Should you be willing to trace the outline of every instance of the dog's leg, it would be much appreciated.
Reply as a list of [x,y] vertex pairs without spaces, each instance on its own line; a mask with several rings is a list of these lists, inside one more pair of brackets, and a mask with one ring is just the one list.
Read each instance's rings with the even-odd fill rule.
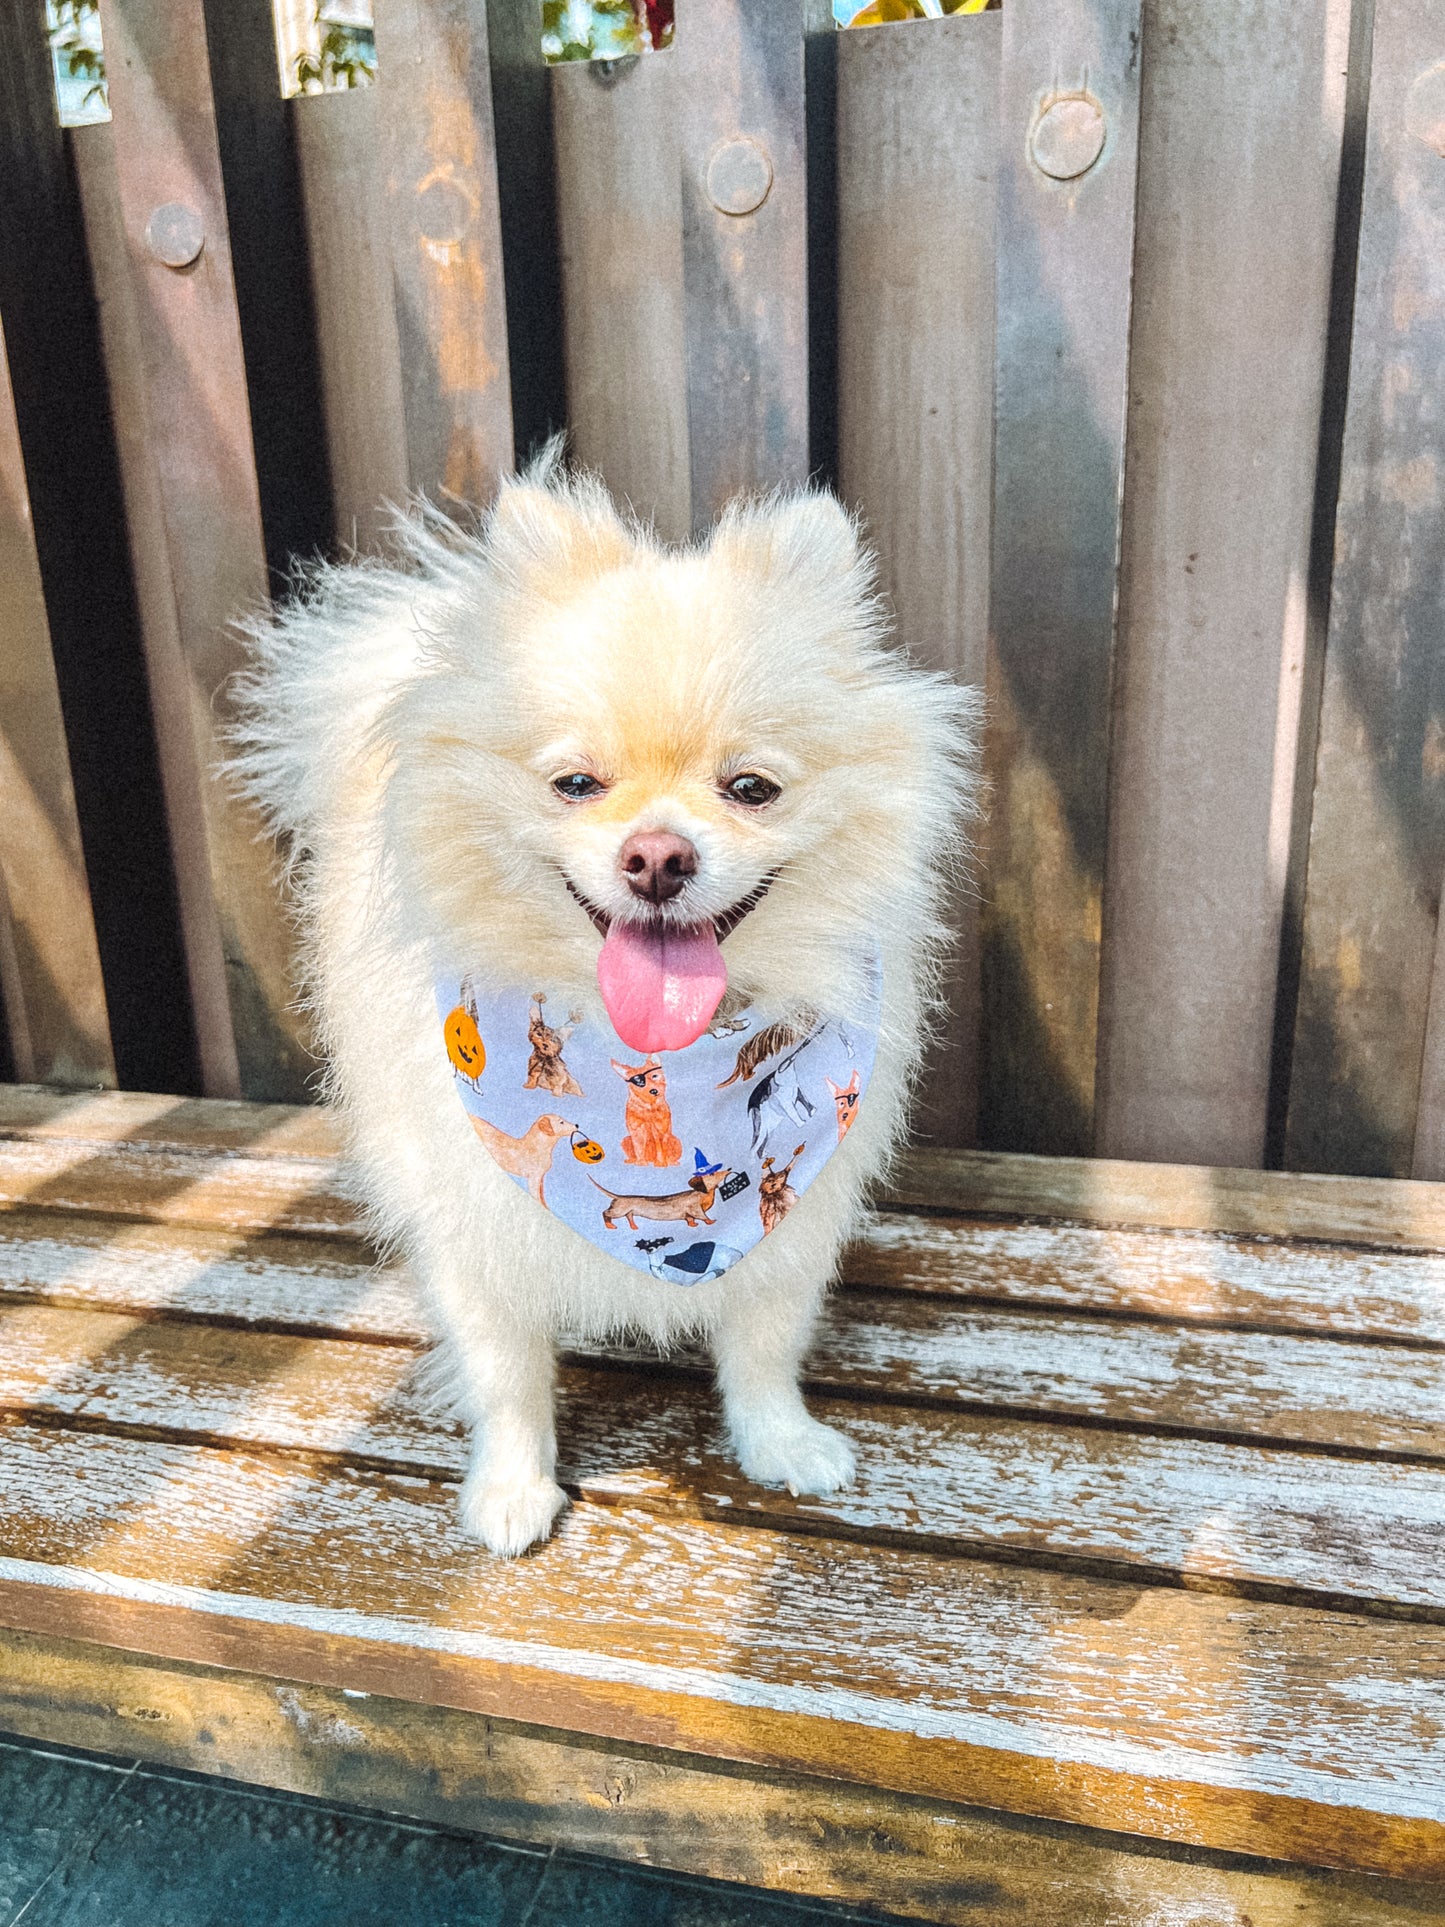
[[453,1358],[459,1367],[459,1403],[473,1431],[470,1465],[459,1496],[462,1529],[498,1556],[513,1557],[547,1536],[567,1497],[555,1481],[556,1444],[553,1413],[554,1355],[551,1340],[544,1332],[521,1324],[499,1305],[479,1306],[464,1280],[456,1280],[463,1293],[430,1292],[431,1299],[442,1311]]
[[728,1298],[712,1340],[727,1427],[735,1454],[745,1474],[762,1484],[786,1486],[791,1492],[824,1495],[850,1483],[856,1470],[853,1446],[843,1433],[818,1421],[807,1413],[798,1384],[799,1369],[809,1343],[822,1293],[821,1281],[815,1290],[779,1281],[775,1289],[740,1293]]
[[567,1498],[555,1480],[556,1447],[553,1414],[554,1355],[550,1339],[537,1331],[496,1331],[488,1344],[473,1347],[465,1362],[477,1408],[471,1462],[459,1499],[462,1528],[500,1556],[513,1557],[548,1535]]

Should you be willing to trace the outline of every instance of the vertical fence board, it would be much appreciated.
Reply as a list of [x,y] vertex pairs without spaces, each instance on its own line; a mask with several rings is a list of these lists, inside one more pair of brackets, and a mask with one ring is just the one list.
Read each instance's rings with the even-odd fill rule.
[[114,423],[128,541],[155,727],[160,775],[173,854],[182,945],[204,1083],[224,1077],[228,1066],[216,1057],[215,1040],[230,1038],[231,1023],[225,966],[207,848],[202,778],[193,728],[189,682],[170,570],[165,513],[154,436],[148,410],[146,360],[109,123],[97,123],[72,130],[70,140],[84,220],[86,245],[97,297],[101,343]]
[[507,341],[512,423],[517,462],[523,461],[566,425],[562,296],[550,73],[542,51],[540,8],[510,0],[487,0],[490,74],[499,203],[500,243],[504,273]]
[[691,0],[679,13],[673,57],[678,63],[691,510],[694,526],[706,527],[733,494],[804,481],[809,469],[807,204],[804,43],[811,12],[806,0]]
[[[839,455],[842,493],[863,512],[903,640],[920,661],[981,687],[987,655],[993,408],[995,166],[1001,18],[992,14],[846,33],[838,46]],[[934,1041],[918,1122],[936,1142],[969,1145],[977,1132],[978,906],[970,899],[957,905],[947,1033]]]
[[[1092,1149],[1110,704],[1130,304],[1141,40],[1139,0],[1010,0],[1004,9],[999,190],[995,490],[986,768],[992,788],[983,916],[981,1138],[992,1147],[1078,1155]],[[1101,116],[1104,146],[1091,166],[1088,161]]]
[[568,406],[573,453],[670,540],[684,540],[690,529],[690,482],[683,279],[681,160],[676,114],[677,58],[664,52],[621,63],[565,63],[552,70]]
[[39,13],[31,6],[0,8],[0,292],[13,397],[94,920],[103,971],[116,1076],[133,1087],[191,1089],[196,1081],[194,1043],[176,921],[175,892],[137,608],[127,549],[123,495],[80,201],[64,134],[57,121],[51,60]]
[[[189,674],[189,705],[199,766],[210,864],[227,974],[233,1035],[202,1036],[202,1061],[207,1091],[266,1099],[300,1099],[311,1064],[295,1014],[289,938],[256,819],[217,775],[226,710],[224,687],[242,656],[230,624],[240,615],[265,609],[267,579],[245,377],[233,282],[203,18],[199,0],[102,0],[118,181],[132,265],[176,619]],[[158,208],[178,204],[198,218],[205,244],[191,266],[166,267],[146,243],[147,227]]]
[[1436,943],[1432,972],[1430,1001],[1422,1061],[1416,1126],[1410,1175],[1414,1178],[1438,1182],[1445,1178],[1445,919],[1437,920]]
[[377,57],[410,481],[412,488],[471,504],[485,504],[514,458],[499,206],[485,0],[387,0],[377,10]]
[[1253,1167],[1262,1162],[1306,632],[1306,591],[1343,121],[1348,7],[1261,0],[1249,10],[1150,0],[1143,81],[1127,455],[1101,990],[1096,1151],[1103,1156]]
[[235,288],[245,364],[261,516],[272,585],[282,593],[295,562],[332,548],[334,532],[305,227],[291,114],[280,93],[276,19],[272,0],[203,0]]
[[1412,1171],[1419,1102],[1437,1083],[1421,1077],[1445,851],[1445,652],[1440,639],[1445,601],[1445,398],[1440,371],[1445,362],[1445,31],[1436,9],[1398,3],[1376,8],[1354,329],[1306,894],[1300,983],[1285,1151],[1289,1168],[1404,1176]]
[[295,98],[290,104],[296,138],[317,331],[322,407],[332,486],[336,535],[342,547],[373,553],[390,518],[386,503],[403,504],[409,487],[399,341],[393,296],[390,245],[384,202],[384,175],[379,159],[379,90],[374,87]]
[[0,918],[9,922],[0,962],[12,1071],[24,1081],[113,1086],[116,1080],[99,952],[83,857],[80,832],[8,367],[0,335],[0,685]]

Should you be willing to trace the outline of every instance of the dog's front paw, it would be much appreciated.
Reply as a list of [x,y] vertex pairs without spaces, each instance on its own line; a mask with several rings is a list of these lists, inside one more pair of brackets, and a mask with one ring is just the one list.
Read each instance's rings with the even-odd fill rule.
[[738,1460],[745,1474],[761,1484],[785,1486],[795,1497],[803,1494],[825,1496],[852,1483],[856,1472],[856,1456],[852,1443],[843,1432],[821,1423],[801,1410],[780,1421],[774,1420],[750,1428],[737,1440]]
[[512,1558],[549,1536],[554,1521],[567,1502],[566,1493],[551,1479],[511,1480],[472,1476],[464,1482],[459,1500],[462,1530],[499,1557]]

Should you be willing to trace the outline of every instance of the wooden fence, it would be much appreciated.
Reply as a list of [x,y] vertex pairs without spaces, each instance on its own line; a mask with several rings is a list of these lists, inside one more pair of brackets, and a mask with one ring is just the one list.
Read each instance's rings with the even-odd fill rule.
[[254,824],[212,775],[236,614],[263,601],[294,553],[377,541],[382,501],[424,488],[479,501],[551,427],[672,538],[703,526],[732,491],[824,475],[864,514],[904,636],[922,659],[987,688],[991,808],[974,897],[960,905],[950,1025],[937,1041],[925,1123],[940,1142],[1235,1165],[1445,1177],[1445,966],[1436,960],[1445,844],[1445,495],[1445,22],[1422,0],[1005,0],[1002,11],[835,34],[824,0],[679,0],[675,46],[630,64],[545,68],[529,0],[378,0],[376,88],[282,102],[267,0],[101,0],[114,121],[61,134],[41,34],[22,5],[0,14],[0,304],[9,364],[0,386],[1,972],[13,1075],[299,1098],[311,1066],[288,1001],[289,940]]

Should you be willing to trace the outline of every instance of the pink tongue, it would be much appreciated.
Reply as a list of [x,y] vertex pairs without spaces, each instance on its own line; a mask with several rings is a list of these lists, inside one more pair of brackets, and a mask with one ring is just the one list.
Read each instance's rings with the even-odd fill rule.
[[632,1050],[648,1053],[686,1048],[708,1027],[727,986],[727,970],[711,923],[685,927],[612,924],[598,960],[598,983],[608,1014],[619,1037]]

